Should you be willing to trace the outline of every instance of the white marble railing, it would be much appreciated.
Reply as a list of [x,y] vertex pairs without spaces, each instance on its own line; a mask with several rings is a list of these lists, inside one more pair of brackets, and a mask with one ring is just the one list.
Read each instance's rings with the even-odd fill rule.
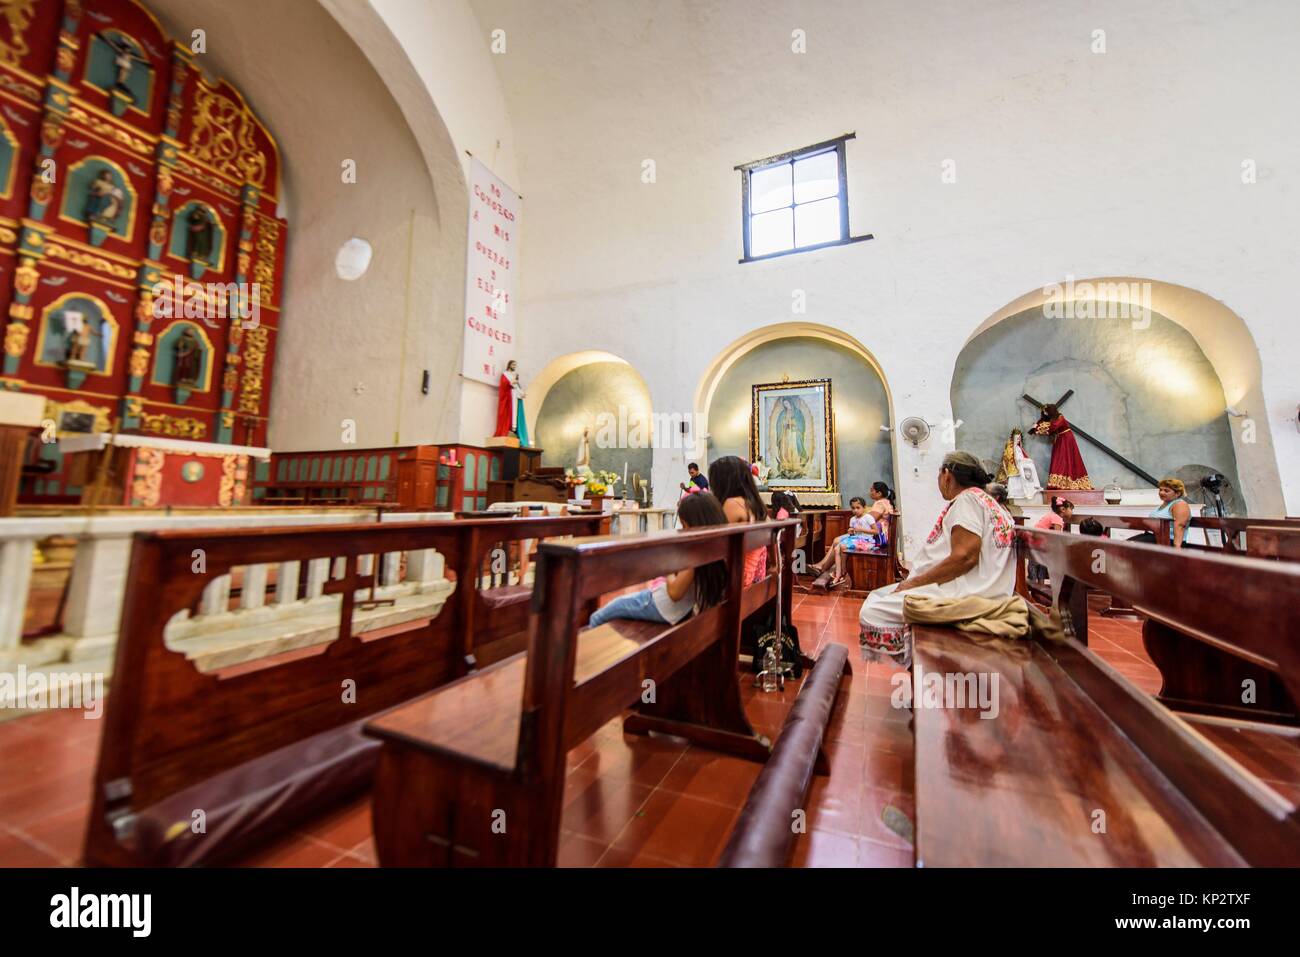
[[[243,511],[229,515],[120,515],[0,519],[0,668],[20,664],[36,665],[108,657],[114,646],[122,609],[132,538],[136,531],[298,526],[374,522],[373,509],[332,509],[328,512],[276,514]],[[206,587],[196,613],[181,612],[168,628],[168,643],[249,627],[270,626],[270,632],[294,630],[292,620],[337,609],[340,595],[324,595],[325,583],[338,572],[339,560],[324,559],[278,563],[273,586],[268,564],[242,566],[238,608],[230,609],[232,581],[230,573],[215,579]],[[77,542],[59,634],[24,643],[22,635],[36,544],[50,537],[74,538]],[[405,577],[401,577],[402,553],[383,554],[375,598],[451,590],[443,575],[442,557],[431,549],[408,552]],[[410,522],[452,518],[451,513],[385,513],[382,522]],[[368,574],[374,557],[359,560],[359,571]]]

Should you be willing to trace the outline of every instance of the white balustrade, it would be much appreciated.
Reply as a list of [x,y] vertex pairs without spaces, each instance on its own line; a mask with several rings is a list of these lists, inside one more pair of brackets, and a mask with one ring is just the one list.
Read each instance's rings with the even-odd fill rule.
[[[283,527],[374,522],[374,511],[367,509],[333,509],[328,512],[280,514],[243,510],[229,514],[117,514],[44,518],[0,518],[0,667],[99,657],[110,659],[121,617],[133,535],[138,531]],[[294,620],[328,613],[337,606],[341,596],[323,593],[335,560],[328,557],[277,563],[273,592],[268,594],[269,564],[241,565],[238,609],[229,608],[233,577],[227,572],[206,584],[196,614],[181,610],[167,627],[168,644],[194,637],[233,634],[256,627],[267,633],[295,629]],[[73,538],[77,542],[60,634],[24,643],[22,638],[36,543],[52,537]],[[406,553],[406,575],[401,576],[402,551],[382,555],[378,592],[400,596],[428,595],[421,608],[439,607],[452,586],[445,580],[443,557],[432,548]],[[452,519],[451,512],[382,514],[381,522],[419,522]],[[374,555],[359,556],[358,571],[366,575],[374,565]],[[201,572],[202,555],[185,557]],[[302,575],[307,576],[302,600],[297,596]]]

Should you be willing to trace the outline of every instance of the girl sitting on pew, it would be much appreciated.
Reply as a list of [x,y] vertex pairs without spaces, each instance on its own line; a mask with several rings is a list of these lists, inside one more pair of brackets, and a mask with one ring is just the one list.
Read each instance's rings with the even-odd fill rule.
[[[725,594],[727,578],[725,562],[718,561],[699,567],[682,571],[654,581],[650,588],[617,598],[594,612],[587,627],[594,627],[616,618],[653,621],[668,624],[676,624],[694,612],[701,611],[719,603]],[[676,513],[684,529],[689,529],[728,524],[727,517],[714,494],[702,491],[682,498]]]
[[[767,511],[759,495],[749,464],[739,456],[725,456],[710,464],[708,477],[711,489],[723,508],[728,523],[745,524],[766,521]],[[759,546],[746,554],[742,581],[746,587],[765,577],[767,572],[768,548]]]
[[817,575],[824,573],[828,564],[834,563],[835,571],[830,587],[837,587],[847,580],[843,568],[843,555],[845,551],[883,554],[887,552],[889,528],[895,511],[893,503],[894,493],[885,482],[874,482],[869,493],[874,502],[868,512],[864,498],[854,496],[849,502],[853,514],[849,522],[849,533],[835,538],[822,561],[812,566]]
[[790,517],[798,512],[793,496],[783,491],[772,492],[771,500],[768,510],[768,517],[775,520],[782,520]]

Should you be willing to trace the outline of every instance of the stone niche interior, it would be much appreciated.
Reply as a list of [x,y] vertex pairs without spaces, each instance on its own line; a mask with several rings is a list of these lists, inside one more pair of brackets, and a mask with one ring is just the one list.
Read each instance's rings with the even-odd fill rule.
[[[646,383],[632,366],[624,362],[597,361],[572,369],[555,382],[545,396],[534,427],[533,443],[543,449],[543,465],[572,468],[576,461],[578,447],[584,426],[589,427],[591,469],[612,471],[622,476],[626,465],[629,479],[634,472],[649,481],[653,451],[649,446],[642,448],[601,447],[598,435],[604,414],[610,416],[615,431],[623,408],[627,432],[634,432],[639,418],[646,423],[644,433],[649,441],[652,404]],[[610,436],[617,440],[617,430]]]
[[[1164,316],[1152,313],[1148,327],[1127,318],[1047,318],[1038,307],[1009,317],[968,342],[958,358],[951,388],[952,413],[958,422],[957,445],[995,464],[1013,426],[1027,432],[1037,419],[1037,410],[1020,397],[1027,393],[1042,402],[1053,402],[1069,389],[1075,390],[1061,414],[1158,479],[1170,475],[1194,481],[1211,470],[1223,473],[1231,489],[1224,497],[1231,509],[1239,508],[1239,479],[1223,388],[1215,369],[1187,330]],[[1080,436],[1079,446],[1094,485],[1099,488],[1115,480],[1124,488],[1150,487],[1148,482]],[[1051,453],[1050,440],[1025,434],[1024,447],[1046,477]]]
[[721,378],[708,409],[708,457],[710,461],[730,454],[750,458],[750,426],[753,385],[782,382],[787,375],[790,381],[830,378],[835,432],[838,483],[845,505],[853,495],[864,496],[873,481],[884,481],[895,488],[894,461],[890,433],[882,432],[880,426],[889,424],[889,405],[885,386],[878,373],[855,352],[820,338],[803,336],[764,342],[739,358]]

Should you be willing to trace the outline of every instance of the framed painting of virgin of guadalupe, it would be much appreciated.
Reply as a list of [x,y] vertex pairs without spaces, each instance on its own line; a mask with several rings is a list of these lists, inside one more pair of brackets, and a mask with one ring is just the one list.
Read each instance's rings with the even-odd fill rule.
[[817,492],[838,492],[830,378],[801,381],[752,385],[752,397],[750,456],[752,462],[760,459],[770,470],[766,485],[769,489]]

